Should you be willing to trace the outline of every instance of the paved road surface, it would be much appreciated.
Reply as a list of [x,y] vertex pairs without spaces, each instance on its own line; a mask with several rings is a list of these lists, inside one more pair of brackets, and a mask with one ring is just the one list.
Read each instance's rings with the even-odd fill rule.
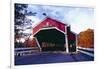
[[16,56],[15,59],[15,65],[22,65],[35,64],[40,64],[53,63],[58,63],[69,62],[73,62],[86,61],[93,61],[94,59],[94,57],[84,54],[80,52],[77,54],[71,54],[57,53],[42,53],[36,54],[25,56]]

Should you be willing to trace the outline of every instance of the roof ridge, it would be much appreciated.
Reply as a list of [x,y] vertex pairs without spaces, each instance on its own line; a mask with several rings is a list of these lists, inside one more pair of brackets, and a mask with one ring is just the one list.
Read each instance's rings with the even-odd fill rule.
[[45,18],[35,25],[32,27],[34,28],[42,22],[48,19],[50,19],[57,22],[61,23],[61,24],[69,26],[69,24],[66,24],[60,21],[58,21],[58,20],[47,16],[46,18]]

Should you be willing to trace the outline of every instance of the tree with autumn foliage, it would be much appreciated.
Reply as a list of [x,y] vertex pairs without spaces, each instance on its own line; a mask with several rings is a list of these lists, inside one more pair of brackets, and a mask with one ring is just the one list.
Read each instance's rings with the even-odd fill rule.
[[94,30],[90,29],[87,29],[87,30],[79,33],[78,40],[78,46],[88,48],[93,48],[94,46]]
[[26,46],[27,47],[36,47],[37,45],[35,38],[31,39],[29,39],[24,42],[24,43]]

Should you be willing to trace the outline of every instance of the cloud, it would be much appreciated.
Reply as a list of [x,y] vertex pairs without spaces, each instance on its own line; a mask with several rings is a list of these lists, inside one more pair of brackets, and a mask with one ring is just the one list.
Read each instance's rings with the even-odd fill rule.
[[93,17],[94,13],[94,9],[92,8],[84,8],[76,7],[72,7],[62,6],[64,7],[58,6],[51,6],[37,5],[29,5],[28,9],[33,12],[34,12],[34,11],[38,13],[36,16],[36,18],[37,16],[39,20],[37,20],[37,19],[34,20],[34,16],[32,20],[36,22],[34,24],[36,23],[37,24],[40,19],[41,21],[42,20],[46,17],[42,15],[44,14],[42,13],[46,13],[47,15],[48,16],[52,18],[56,19],[64,23],[67,23],[71,25],[72,32],[73,31],[77,33],[79,33],[79,32],[84,30],[88,28],[92,28],[93,30],[94,22],[94,15]]
[[36,16],[27,16],[27,18],[32,20],[32,27],[33,27],[39,23],[42,19],[40,19]]
[[[67,20],[71,25],[72,27],[71,28],[73,29],[71,30],[77,33],[78,33],[89,28],[92,28],[93,30],[94,26],[94,22],[93,9],[89,8],[75,8],[71,10],[70,11],[67,15],[67,16],[64,17],[68,19]],[[75,28],[76,28],[76,29],[75,30]]]

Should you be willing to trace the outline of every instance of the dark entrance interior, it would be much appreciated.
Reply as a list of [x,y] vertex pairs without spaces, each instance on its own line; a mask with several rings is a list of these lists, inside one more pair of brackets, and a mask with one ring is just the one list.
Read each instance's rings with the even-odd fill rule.
[[69,40],[68,43],[68,48],[69,52],[76,52],[76,41],[74,40]]
[[66,50],[65,45],[65,35],[61,32],[55,29],[47,29],[45,30],[41,30],[36,34],[33,36],[36,37],[42,49],[42,51],[65,51]]

